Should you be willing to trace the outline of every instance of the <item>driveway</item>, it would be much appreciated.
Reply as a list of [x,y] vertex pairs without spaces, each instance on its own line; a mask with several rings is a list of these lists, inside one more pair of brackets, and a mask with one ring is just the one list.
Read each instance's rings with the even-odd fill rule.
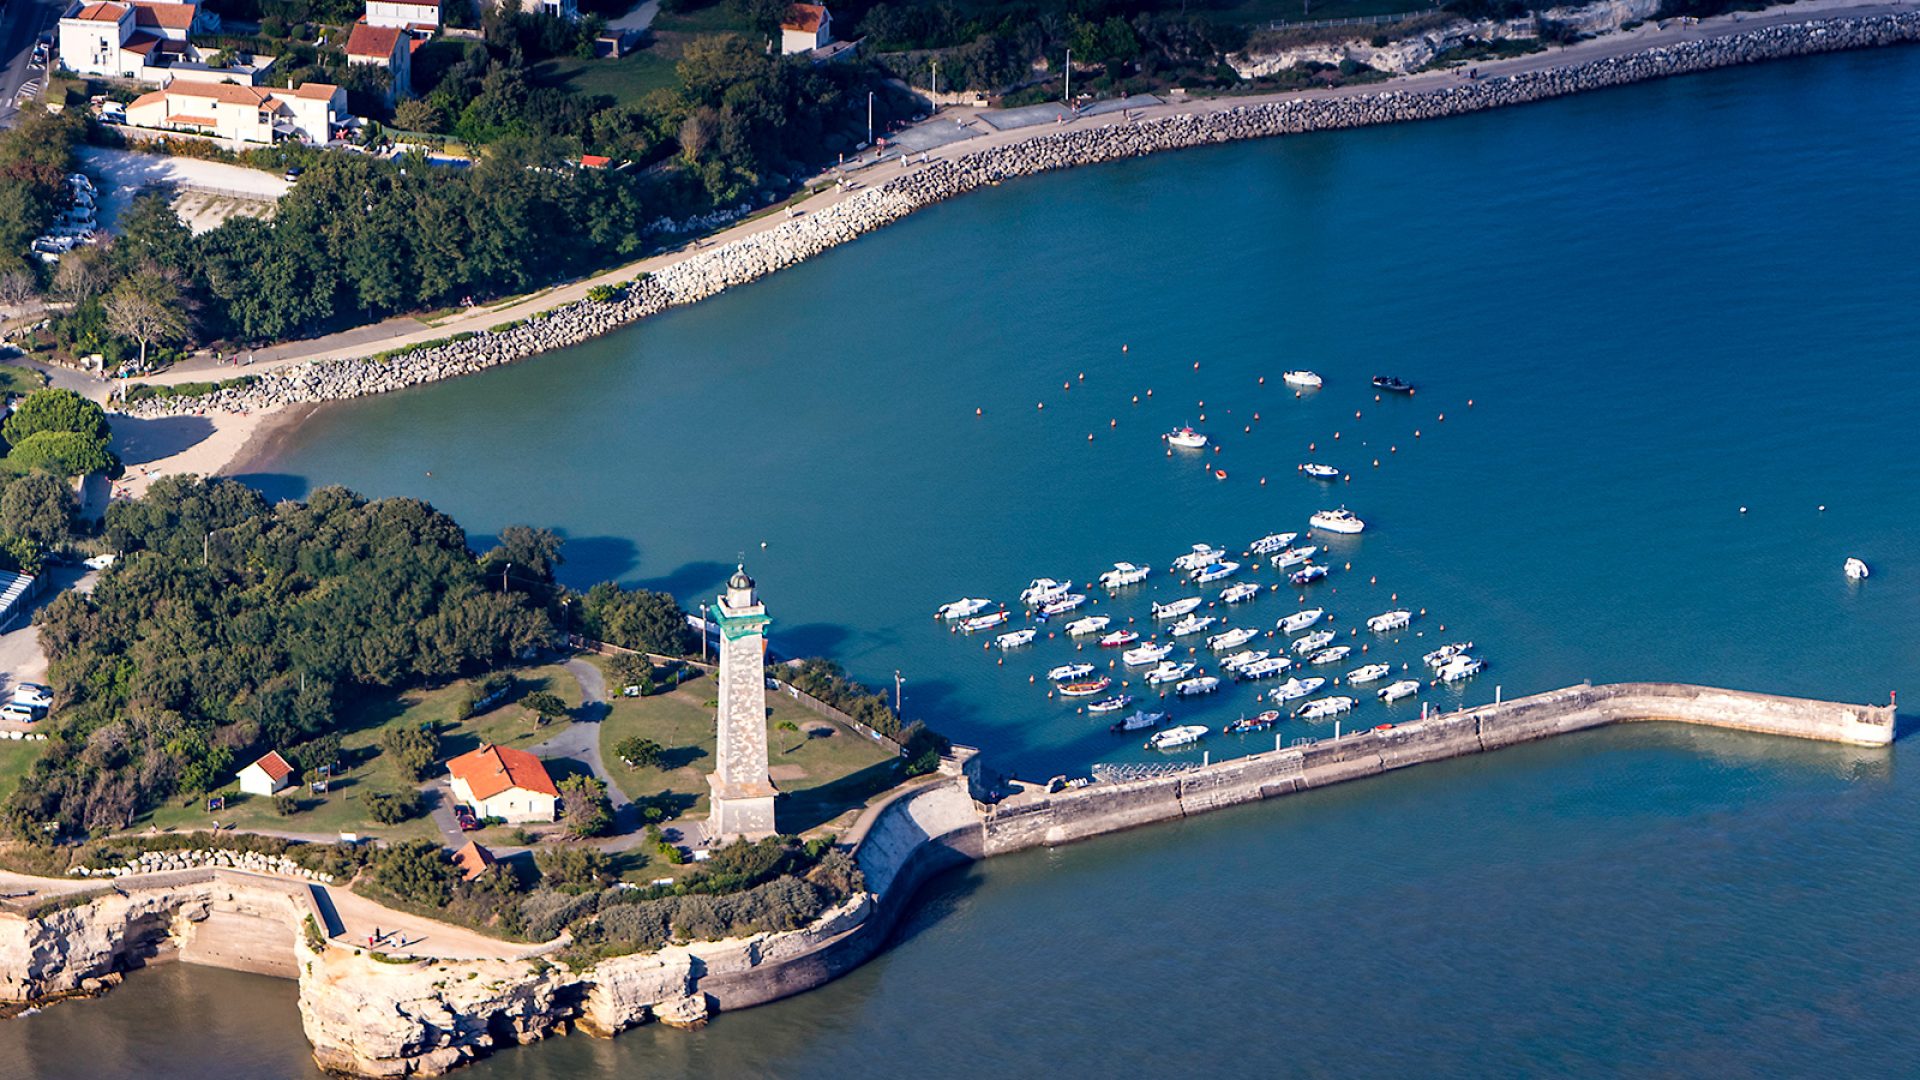
[[606,769],[600,753],[600,723],[609,712],[604,678],[598,667],[583,659],[575,658],[565,662],[563,666],[577,681],[582,691],[583,703],[576,712],[573,723],[564,731],[552,738],[531,747],[530,751],[538,756],[567,758],[583,762],[605,785],[614,813],[616,833],[626,833],[637,827],[637,810]]

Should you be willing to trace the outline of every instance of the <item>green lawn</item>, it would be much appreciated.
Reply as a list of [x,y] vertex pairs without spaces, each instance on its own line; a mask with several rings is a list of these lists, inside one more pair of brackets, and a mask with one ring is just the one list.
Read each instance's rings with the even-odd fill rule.
[[[704,675],[668,692],[645,698],[616,698],[600,732],[602,761],[628,795],[637,800],[664,795],[673,800],[675,810],[698,817],[707,814],[708,792],[706,774],[713,769],[715,681]],[[834,821],[843,828],[871,796],[892,786],[898,778],[897,758],[889,750],[778,695],[769,692],[769,763],[776,786],[784,793],[777,807],[782,832],[800,833]],[[661,768],[629,768],[613,750],[623,739],[636,735],[651,739],[667,749]],[[799,731],[781,729],[782,722],[794,725]]]
[[1276,21],[1289,23],[1339,19],[1390,14],[1418,14],[1435,10],[1434,6],[1413,0],[1310,0],[1240,0],[1227,4],[1211,14],[1220,21],[1259,26]]
[[[381,736],[389,726],[432,724],[440,731],[443,758],[455,756],[488,742],[522,749],[564,731],[565,722],[537,728],[531,712],[515,702],[523,695],[540,689],[552,692],[577,709],[583,698],[577,681],[556,664],[515,670],[516,686],[510,702],[461,721],[453,719],[467,691],[465,679],[432,689],[419,689],[367,703],[343,721],[342,757],[345,773],[333,779],[325,795],[301,790],[302,811],[289,816],[278,815],[270,799],[251,797],[232,798],[224,811],[208,813],[203,800],[175,801],[156,809],[137,827],[206,828],[214,821],[246,831],[263,829],[315,833],[347,832],[393,839],[438,838],[438,831],[426,815],[395,825],[381,825],[368,818],[360,799],[368,792],[396,791],[415,786],[378,752]],[[482,842],[504,843],[513,830],[488,830]]]
[[619,59],[588,59],[570,58],[550,60],[535,66],[535,77],[541,85],[563,87],[582,95],[607,97],[622,105],[634,104],[655,89],[674,87],[680,84],[676,68],[680,52],[668,42],[660,41]]
[[37,370],[12,363],[0,363],[0,395],[10,394],[25,395],[42,388],[47,384],[47,377]]
[[0,801],[4,801],[25,776],[32,765],[45,751],[49,744],[45,741],[5,740],[0,742]]

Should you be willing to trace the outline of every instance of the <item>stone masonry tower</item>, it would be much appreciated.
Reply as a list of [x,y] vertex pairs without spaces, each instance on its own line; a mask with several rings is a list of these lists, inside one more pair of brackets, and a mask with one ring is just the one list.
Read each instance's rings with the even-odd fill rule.
[[712,794],[707,836],[716,841],[763,837],[776,833],[774,804],[777,792],[769,776],[766,716],[765,629],[770,621],[758,599],[754,582],[740,567],[728,582],[726,594],[718,598],[717,612],[720,631],[718,682],[717,741],[717,770],[708,777]]

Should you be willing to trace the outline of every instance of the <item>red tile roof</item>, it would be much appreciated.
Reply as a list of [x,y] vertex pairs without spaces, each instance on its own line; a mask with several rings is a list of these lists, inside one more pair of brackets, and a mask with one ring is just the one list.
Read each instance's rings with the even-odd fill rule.
[[589,154],[583,154],[580,160],[581,166],[587,168],[607,168],[613,160],[609,157]]
[[340,87],[333,84],[311,82],[302,84],[291,91],[292,97],[321,100],[330,100]]
[[789,9],[782,23],[782,28],[811,33],[817,32],[827,17],[827,9],[822,5],[803,3],[794,3]]
[[[276,784],[290,777],[294,771],[292,766],[275,751],[270,751],[251,764],[262,769]],[[189,118],[173,117],[176,122]],[[211,124],[211,119],[205,122]]]
[[533,755],[524,751],[485,744],[474,750],[448,761],[448,772],[465,783],[475,800],[485,800],[513,788],[535,792],[558,797],[558,791],[541,761]]
[[144,27],[153,26],[183,31],[190,29],[197,13],[197,5],[192,3],[150,3],[134,2],[136,25]]
[[470,841],[452,855],[452,861],[462,872],[464,880],[473,880],[479,877],[497,861],[493,854],[475,841]]
[[126,6],[116,3],[99,2],[87,5],[70,18],[77,20],[90,21],[117,22],[127,11]]
[[368,26],[362,21],[355,24],[350,32],[346,45],[346,53],[350,56],[389,59],[394,55],[396,43],[406,34],[401,28]]

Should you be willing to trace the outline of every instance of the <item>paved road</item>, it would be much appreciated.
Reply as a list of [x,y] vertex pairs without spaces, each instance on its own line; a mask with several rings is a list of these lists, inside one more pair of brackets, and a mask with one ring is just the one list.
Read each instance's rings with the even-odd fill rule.
[[638,811],[605,767],[599,748],[602,721],[610,712],[604,679],[598,667],[583,659],[573,658],[562,665],[576,679],[582,691],[583,703],[575,714],[573,723],[563,732],[529,749],[538,756],[568,758],[582,762],[606,785],[608,797],[614,811],[616,832],[624,833],[636,827]]
[[[45,87],[46,71],[29,66],[33,42],[40,32],[52,29],[56,25],[66,0],[6,0],[4,8],[0,8],[0,125],[10,125],[17,115],[19,101],[35,99]],[[31,88],[23,96],[22,89],[30,84]]]

